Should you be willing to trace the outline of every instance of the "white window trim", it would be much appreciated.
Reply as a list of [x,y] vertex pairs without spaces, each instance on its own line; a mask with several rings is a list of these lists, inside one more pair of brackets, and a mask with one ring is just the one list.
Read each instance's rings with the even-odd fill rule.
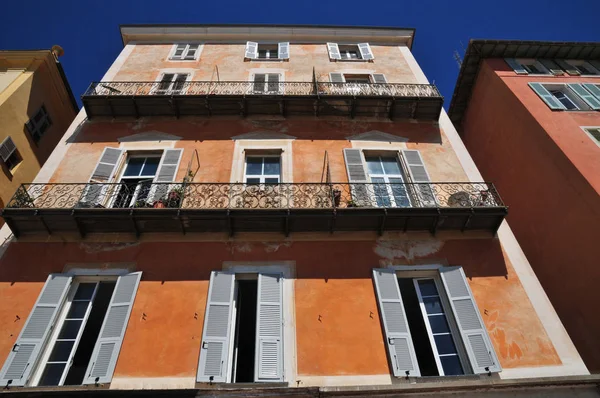
[[[279,42],[276,42],[269,41],[265,42],[257,42],[257,58],[249,58],[250,61],[255,62],[282,62],[286,60],[282,58],[280,58],[279,49]],[[278,56],[277,58],[259,58],[258,55],[261,46],[273,46],[277,48]]]
[[[282,168],[282,159],[281,154],[261,154],[257,153],[255,154],[249,153],[251,154],[246,154],[244,165],[244,175],[243,180],[246,185],[247,177],[256,178],[260,178],[260,184],[265,184],[265,178],[278,178],[278,183],[282,183],[282,178],[281,174]],[[278,175],[271,174],[267,175],[266,174],[256,175],[248,175],[247,170],[247,159],[252,157],[257,158],[265,158],[269,157],[278,158],[280,161],[280,174]]]
[[[156,178],[158,173],[158,169],[160,166],[160,162],[164,156],[165,150],[161,154],[155,153],[144,154],[142,151],[132,154],[124,153],[120,163],[118,166],[117,171],[113,180],[113,183],[117,184],[123,181],[123,179],[127,180],[130,179],[143,178],[147,176],[129,177],[124,177],[124,173],[127,167],[129,159],[136,158],[144,158],[155,157],[159,158],[159,162],[156,173],[152,177],[153,183]],[[138,184],[134,193],[131,199],[131,203],[127,207],[133,207],[136,202],[141,186]],[[108,207],[112,208],[116,199],[117,199],[118,195],[113,192]],[[119,189],[116,185],[115,188]],[[148,179],[150,178],[148,175]]]
[[[155,82],[161,82],[165,74],[170,74],[181,75],[185,74],[187,76],[185,81],[187,82],[191,81],[193,77],[194,71],[193,69],[162,69],[159,74]],[[153,94],[159,89],[158,85],[152,89],[151,94]],[[179,95],[183,94],[187,91],[188,87],[184,87]],[[173,83],[176,80],[172,80]]]
[[266,154],[274,150],[279,150],[281,158],[281,183],[293,183],[293,168],[292,145],[293,139],[256,139],[254,140],[250,139],[248,140],[237,140],[235,141],[230,180],[231,183],[244,183],[245,167],[245,160],[247,155],[251,154],[261,155],[261,151]]
[[[294,295],[295,288],[296,266],[295,261],[259,262],[250,262],[224,261],[221,270],[236,273],[279,273],[283,275],[283,322],[284,326],[283,335],[283,347],[284,381],[291,387],[295,387],[297,375],[296,344],[295,298]],[[228,379],[232,376],[229,368]]]
[[[409,192],[408,191],[406,172],[401,157],[403,156],[401,152],[390,150],[388,153],[369,154],[369,150],[361,150],[361,155],[364,161],[364,165],[368,180],[372,184],[383,184],[381,183],[373,182],[372,178],[383,178],[386,186],[387,193],[392,207],[402,207],[397,204],[392,189],[390,185],[389,178],[398,178],[402,180],[407,198],[409,203],[408,207],[412,206],[412,200]],[[400,174],[386,174],[385,171],[381,174],[371,174],[369,170],[369,166],[366,158],[371,156],[377,156],[381,164],[381,157],[394,157],[400,169]],[[377,207],[374,186],[373,187],[373,196],[372,200],[374,205]],[[383,169],[383,164],[380,165]],[[375,152],[381,152],[380,150]],[[388,152],[388,150],[384,151]]]
[[[166,59],[166,61],[173,62],[195,62],[199,60],[204,47],[204,43],[174,43],[169,54]],[[194,59],[184,59],[185,55],[189,52],[189,49],[191,45],[198,46]],[[183,53],[182,58],[174,58],[174,55],[178,46],[186,44],[186,48]]]
[[600,147],[600,141],[596,140],[596,138],[594,138],[588,130],[589,129],[600,129],[600,126],[580,126],[580,127],[586,134],[596,145]]
[[[285,83],[285,74],[278,69],[264,72],[258,72],[254,71],[252,73],[252,69],[249,77],[249,82],[254,83],[255,75],[260,74],[266,74],[264,75],[273,74],[279,74],[279,79],[278,84],[280,84],[277,94],[284,94],[284,87],[281,83]],[[273,94],[275,92],[268,91],[264,91],[265,95]],[[268,79],[264,83],[266,88],[268,88]],[[256,93],[254,90],[254,86],[252,84],[252,93]],[[262,91],[258,93],[263,93]]]
[[345,46],[356,46],[357,51],[360,58],[356,59],[351,59],[343,58],[343,57],[339,59],[330,59],[330,61],[339,62],[353,62],[366,63],[373,60],[367,60],[362,58],[362,55],[359,48],[358,43],[347,43],[337,42],[338,48],[338,49],[340,52],[340,56],[342,56],[342,52],[339,48]]

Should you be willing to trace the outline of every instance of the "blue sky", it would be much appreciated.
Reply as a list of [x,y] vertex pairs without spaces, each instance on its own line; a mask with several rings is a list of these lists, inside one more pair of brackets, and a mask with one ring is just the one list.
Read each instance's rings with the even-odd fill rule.
[[199,23],[316,24],[410,27],[416,28],[416,38],[413,49],[416,58],[430,80],[435,81],[449,104],[458,72],[458,67],[453,57],[454,50],[462,50],[471,38],[573,41],[600,41],[600,0],[571,0],[503,1],[389,0],[385,1],[329,0],[259,0],[255,1],[219,0],[214,1],[200,0],[139,1],[117,0],[30,0],[26,2],[10,1],[2,5],[0,32],[0,49],[48,49],[56,43],[65,48],[65,55],[61,59],[74,93],[78,99],[91,81],[100,79],[122,48],[119,32],[119,24],[150,23]]

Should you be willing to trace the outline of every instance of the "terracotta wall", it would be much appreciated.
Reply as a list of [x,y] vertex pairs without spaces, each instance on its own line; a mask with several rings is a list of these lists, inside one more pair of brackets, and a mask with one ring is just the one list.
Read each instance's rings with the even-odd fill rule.
[[600,331],[600,318],[596,316],[598,299],[596,282],[600,276],[600,270],[597,265],[597,249],[600,220],[600,177],[597,172],[600,166],[600,149],[578,126],[600,126],[600,112],[552,112],[546,105],[528,86],[527,82],[600,82],[599,78],[546,77],[516,76],[502,60],[487,60],[482,65],[463,124],[463,136],[468,149],[485,178],[493,181],[510,209],[508,220],[518,240],[590,371],[600,371],[600,347],[597,342]]
[[133,262],[143,274],[114,377],[177,377],[192,376],[196,373],[210,271],[221,269],[223,261],[296,261],[295,300],[298,375],[354,375],[389,374],[389,369],[371,275],[372,269],[386,263],[407,264],[438,263],[463,266],[502,365],[507,368],[561,364],[558,357],[510,264],[506,259],[498,239],[481,240],[421,241],[332,241],[328,242],[146,243],[125,244],[97,243],[16,243],[11,245],[0,263],[0,318],[7,321],[0,323],[0,360],[4,360],[16,339],[48,274],[62,271],[67,263],[81,263]]
[[282,61],[252,61],[244,59],[245,44],[205,44],[198,61],[170,61],[168,58],[173,46],[169,44],[151,44],[137,45],[113,80],[118,81],[153,81],[158,79],[162,69],[194,69],[192,80],[233,81],[249,81],[249,69],[284,69],[285,81],[313,81],[313,67],[320,81],[329,81],[329,73],[347,70],[360,70],[366,73],[384,73],[390,83],[416,83],[416,79],[409,68],[398,46],[370,45],[375,58],[372,62],[356,61],[346,61],[330,62],[326,44],[290,44],[290,60]]

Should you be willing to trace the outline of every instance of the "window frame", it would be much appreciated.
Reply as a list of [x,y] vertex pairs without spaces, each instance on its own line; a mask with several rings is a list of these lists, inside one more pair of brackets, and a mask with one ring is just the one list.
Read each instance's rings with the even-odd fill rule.
[[[146,177],[151,178],[153,183],[155,181],[158,174],[162,158],[164,155],[166,150],[161,150],[160,152],[151,150],[147,151],[141,150],[143,151],[138,151],[126,152],[121,164],[117,166],[117,172],[114,177],[113,182],[117,191],[121,188],[116,184],[120,184],[124,180],[129,180],[142,179]],[[140,172],[142,171],[148,158],[158,158],[159,160],[156,171],[152,177],[144,175],[134,176],[123,176],[126,170],[130,160],[134,158],[146,158]],[[138,197],[142,188],[142,184],[140,181],[137,185],[129,203],[126,208],[134,207],[138,199]],[[109,208],[113,208],[119,196],[118,192],[112,194],[107,207]]]
[[[408,189],[406,173],[403,163],[399,157],[402,156],[398,151],[376,151],[362,150],[362,156],[364,160],[367,177],[371,184],[372,184],[374,197],[372,199],[375,203],[376,207],[380,207],[377,204],[377,197],[375,194],[375,184],[385,184],[390,205],[385,207],[399,208],[412,207],[412,201]],[[404,189],[404,193],[408,201],[407,207],[396,204],[396,197],[390,184],[394,184],[389,181],[389,178],[401,178]],[[400,174],[387,174],[384,168],[382,158],[394,158],[400,171]],[[381,166],[383,173],[371,173],[369,169],[369,163],[367,158],[371,157],[377,157]],[[385,182],[373,182],[373,178],[383,178]]]
[[[580,74],[580,76],[593,77],[600,77],[600,71],[596,68],[589,62],[585,60],[573,60],[567,59],[564,61],[581,73]],[[588,73],[583,73],[583,72],[580,68],[580,66],[584,66],[586,69],[595,73],[590,74]]]
[[[276,71],[261,70],[250,73],[250,77],[251,89],[251,93],[257,95],[282,95],[284,92],[284,74],[278,70]],[[276,83],[278,87],[277,91],[269,91],[269,75],[278,75],[278,82]],[[255,85],[260,82],[255,81],[257,75],[265,75],[265,81],[263,82],[265,90],[263,91],[259,91],[255,90]]]
[[15,149],[11,154],[4,162],[8,170],[12,174],[19,165],[23,162],[23,158],[22,157],[17,149]]
[[[282,183],[282,171],[283,167],[281,154],[250,154],[245,156],[244,161],[243,183],[246,185],[277,185]],[[264,159],[269,158],[279,158],[279,163],[280,171],[279,175],[271,174],[264,174],[264,166],[265,166]],[[262,170],[263,174],[258,175],[256,174],[247,174],[248,158],[259,158],[263,159],[262,164]],[[265,180],[267,178],[275,178],[275,177],[279,178],[277,183],[266,183]],[[248,183],[247,180],[249,176],[252,178],[259,178],[259,183]]]
[[[258,43],[257,46],[257,57],[252,60],[261,61],[278,61],[283,59],[281,57],[280,59],[279,48],[279,43]],[[267,51],[267,55],[269,55],[268,57],[264,58],[260,57],[261,47],[264,49],[261,51]],[[270,56],[272,51],[276,51],[275,52],[276,57],[272,57]],[[269,47],[265,50],[264,47]]]
[[[205,44],[200,43],[196,43],[192,42],[193,43],[177,43],[173,44],[172,48],[168,56],[168,61],[187,62],[193,62],[199,60],[202,51]],[[178,47],[183,45],[186,46],[181,56],[179,57],[174,57]],[[187,58],[190,50],[194,45],[197,49],[193,58]]]
[[[189,82],[192,78],[192,73],[188,71],[161,71],[156,81],[157,86],[152,89],[150,95],[184,95],[189,87],[185,83]],[[173,85],[177,82],[177,78],[183,75],[187,76],[186,77],[183,88],[178,90],[173,90]],[[164,76],[171,74],[174,76],[170,81],[168,89],[161,89],[160,86],[163,82]],[[164,82],[167,83],[166,79]],[[165,92],[158,92],[163,91]]]
[[[43,103],[33,117],[28,120],[25,125],[29,133],[31,138],[36,145],[40,142],[48,130],[53,124],[48,112],[44,104]],[[40,113],[43,113],[42,117],[39,122],[34,121]],[[44,125],[47,121],[47,127],[45,127],[44,131],[39,131]]]
[[596,145],[600,147],[600,138],[596,139],[589,130],[598,130],[599,137],[600,137],[600,126],[580,126],[580,127],[586,134]]
[[[358,44],[339,44],[338,42],[338,49],[340,54],[340,58],[339,61],[365,61],[362,57]],[[348,56],[351,52],[355,52],[357,56],[356,58],[346,57],[342,54],[346,53]]]
[[[566,108],[563,111],[571,112],[582,111],[593,111],[578,94],[569,87],[568,83],[542,83],[543,87],[559,102]],[[560,92],[578,109],[568,109],[564,104],[554,93],[556,91]]]
[[[538,59],[519,58],[514,60],[522,66],[522,68],[526,70],[528,75],[537,76],[541,76],[552,75],[551,71],[542,64]],[[531,66],[533,66],[541,72],[532,72],[530,69]]]

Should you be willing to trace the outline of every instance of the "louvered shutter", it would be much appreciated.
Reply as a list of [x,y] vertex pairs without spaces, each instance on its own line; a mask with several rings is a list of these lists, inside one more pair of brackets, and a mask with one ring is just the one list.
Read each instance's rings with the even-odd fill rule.
[[354,149],[346,148],[344,151],[344,155],[348,177],[348,180],[350,184],[353,201],[359,206],[370,206],[368,184],[369,182],[361,149]]
[[258,283],[257,318],[256,334],[255,377],[255,382],[272,382],[283,381],[283,314],[282,310],[283,288],[283,280],[282,275],[266,274],[258,274]]
[[278,58],[281,59],[289,59],[289,53],[290,43],[288,42],[282,42],[278,43]]
[[267,77],[267,88],[269,93],[279,93],[280,91],[280,75],[278,74],[268,74]]
[[431,181],[426,169],[425,164],[418,150],[403,150],[402,152],[404,163],[412,182],[415,183],[414,188],[414,194],[422,207],[432,207],[436,206],[436,202],[434,192],[431,184],[427,184]]
[[578,76],[580,74],[579,70],[564,60],[556,59],[555,62],[564,70],[570,75]]
[[119,277],[118,279],[97,340],[82,384],[106,383],[110,383],[117,361],[122,343],[141,277],[142,272],[134,272]]
[[558,76],[564,74],[564,72],[553,60],[547,59],[540,59],[539,62],[545,67],[554,75]]
[[108,184],[113,177],[123,154],[123,150],[109,147],[105,147],[84,191],[80,202],[80,206],[85,207],[92,207],[104,203],[106,199],[112,192]]
[[168,184],[174,181],[176,176],[183,151],[183,149],[166,149],[164,152],[158,167],[156,177],[155,177],[153,186],[150,193],[148,202],[152,203],[160,199],[165,199],[170,189],[175,188],[174,184]]
[[409,376],[420,376],[420,371],[416,357],[413,343],[395,271],[390,269],[374,269],[373,273],[381,317],[384,328],[384,334],[394,376],[406,376],[408,371]]
[[563,110],[566,109],[562,103],[558,100],[540,83],[528,83],[529,85],[536,93],[548,106],[551,109]]
[[384,84],[387,83],[387,80],[384,74],[375,74],[371,75],[373,76],[374,83],[380,84]]
[[470,289],[462,267],[447,267],[440,270],[441,277],[455,317],[462,339],[467,351],[473,371],[477,374],[483,374],[489,371],[494,372],[498,372],[502,370],[488,334]]
[[600,60],[589,60],[588,62],[597,70],[600,72]]
[[365,60],[370,60],[374,59],[374,57],[369,44],[367,43],[359,43],[358,46],[359,50],[361,54],[361,58]]
[[16,342],[8,356],[0,373],[0,385],[5,386],[10,382],[10,386],[24,386],[27,382],[61,308],[65,300],[72,278],[68,276],[57,274],[50,274]]
[[327,46],[330,60],[331,59],[337,60],[341,59],[341,55],[339,49],[339,47],[337,43],[327,43]]
[[180,59],[182,58],[187,46],[186,44],[177,44],[175,50],[173,54],[172,59]]
[[254,76],[253,91],[256,93],[263,93],[265,90],[265,86],[266,78],[267,80],[266,74],[255,74]]
[[588,83],[584,83],[581,85],[591,93],[599,100],[600,100],[600,86],[596,84]]
[[185,55],[185,59],[188,60],[192,60],[196,59],[197,51],[198,53],[199,44],[190,44],[188,47],[187,53]]
[[518,62],[515,59],[511,58],[505,58],[505,62],[518,74],[528,74],[527,70]]
[[201,344],[197,377],[197,382],[226,382],[229,356],[229,349],[235,276],[231,273],[212,271],[211,276]]
[[6,162],[14,152],[16,149],[16,147],[11,137],[9,136],[5,138],[5,139],[0,146],[0,157],[1,155],[3,161]]
[[256,59],[258,56],[258,43],[256,42],[252,42],[248,41],[246,44],[245,53],[245,58],[252,59]]
[[600,109],[600,100],[597,98],[590,92],[581,84],[577,83],[572,83],[567,86],[576,93],[587,104],[593,109],[596,110]]
[[345,81],[344,75],[341,73],[330,73],[330,82],[333,83],[344,83]]

